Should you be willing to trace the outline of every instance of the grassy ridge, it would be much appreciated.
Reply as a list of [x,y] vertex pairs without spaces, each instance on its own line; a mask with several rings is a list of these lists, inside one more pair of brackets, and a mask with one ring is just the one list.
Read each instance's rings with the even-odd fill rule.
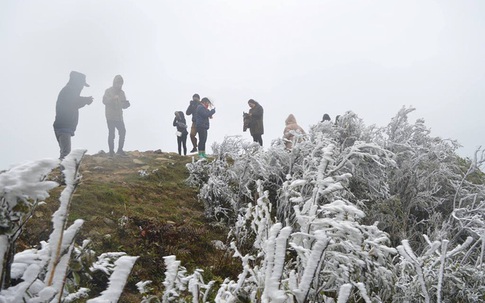
[[[197,189],[188,187],[184,182],[188,175],[185,165],[193,159],[170,153],[140,152],[128,152],[128,157],[116,157],[112,159],[103,154],[85,156],[81,165],[82,180],[73,198],[69,221],[80,218],[85,220],[78,242],[89,238],[92,242],[91,247],[97,254],[113,251],[123,251],[130,255],[139,256],[120,302],[140,302],[141,296],[137,294],[135,283],[141,280],[154,280],[153,285],[158,292],[164,277],[163,256],[174,254],[188,270],[192,270],[196,267],[204,269],[206,278],[219,280],[223,277],[236,275],[238,271],[237,265],[226,251],[216,249],[212,241],[217,240],[225,242],[228,228],[205,220],[203,204],[197,200]],[[30,220],[20,241],[23,248],[37,244],[48,237],[51,227],[50,219],[53,212],[57,209],[59,195],[63,187],[51,191],[51,197],[47,200],[47,204],[37,209],[34,218]],[[88,286],[95,291],[103,289],[106,281],[94,279],[88,282]]]

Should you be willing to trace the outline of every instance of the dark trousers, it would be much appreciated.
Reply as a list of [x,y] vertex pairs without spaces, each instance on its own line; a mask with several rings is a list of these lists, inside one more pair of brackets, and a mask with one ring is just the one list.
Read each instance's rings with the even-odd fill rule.
[[253,141],[259,143],[262,147],[263,145],[262,135],[260,134],[258,135],[252,135],[253,139]]
[[208,133],[207,129],[197,129],[197,132],[199,136],[198,151],[201,152],[205,152],[207,137]]
[[179,155],[181,155],[182,148],[183,146],[183,154],[186,155],[187,153],[187,149],[186,145],[187,139],[187,133],[185,133],[180,136],[177,136],[178,152]]
[[109,131],[108,135],[108,139],[109,153],[114,152],[114,147],[115,129],[119,130],[118,131],[119,138],[118,147],[118,151],[122,151],[124,146],[126,131],[125,126],[123,121],[113,121],[107,120],[108,130]]
[[68,133],[55,131],[55,135],[59,145],[60,149],[60,155],[59,159],[63,159],[70,153],[71,149],[71,137],[72,137],[71,133]]

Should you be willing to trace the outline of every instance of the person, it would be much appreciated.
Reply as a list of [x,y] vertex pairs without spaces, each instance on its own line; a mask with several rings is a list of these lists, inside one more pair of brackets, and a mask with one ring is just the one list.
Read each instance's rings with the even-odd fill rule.
[[195,121],[197,133],[199,137],[198,149],[198,153],[199,157],[203,158],[207,158],[205,151],[208,132],[210,125],[209,119],[215,114],[215,107],[209,110],[209,106],[213,106],[211,102],[208,98],[204,97],[201,101],[197,108],[195,112]]
[[285,121],[286,126],[285,126],[283,138],[285,143],[286,149],[291,150],[293,146],[294,136],[295,138],[295,133],[303,135],[305,132],[297,123],[296,119],[293,114],[290,114]]
[[331,118],[330,117],[326,112],[323,116],[322,121],[320,122],[331,121]]
[[337,115],[335,119],[335,125],[338,125],[340,117],[340,115]]
[[78,124],[79,116],[79,109],[86,105],[90,105],[93,101],[93,96],[85,97],[81,97],[80,95],[83,88],[89,86],[86,82],[86,75],[76,71],[71,71],[68,83],[61,90],[58,96],[56,104],[56,113],[55,120],[53,124],[54,132],[60,148],[60,160],[64,159],[71,151],[71,137],[74,136]]
[[200,104],[200,97],[198,94],[194,94],[192,98],[186,111],[186,115],[192,115],[192,123],[190,133],[190,139],[193,146],[193,148],[190,152],[192,153],[197,151],[198,149],[197,139],[196,135],[197,133],[195,121],[195,113],[197,109],[197,108]]
[[123,156],[126,154],[123,150],[126,134],[126,130],[123,118],[123,109],[127,109],[130,105],[130,103],[126,98],[125,94],[122,88],[124,81],[121,75],[115,75],[113,82],[113,86],[107,89],[103,97],[103,103],[105,106],[105,113],[108,129],[108,139],[109,155],[111,158],[114,154],[114,149],[115,129],[117,129],[119,137],[117,154]]
[[247,102],[250,108],[249,113],[249,127],[251,136],[253,137],[253,141],[258,143],[263,146],[262,134],[264,134],[263,117],[264,112],[263,108],[259,103],[252,99]]
[[181,111],[176,111],[175,113],[175,117],[173,123],[173,127],[174,125],[177,129],[177,138],[178,150],[178,154],[181,155],[182,147],[183,145],[183,152],[185,156],[187,153],[187,149],[186,144],[188,132],[187,129],[186,120],[183,112]]

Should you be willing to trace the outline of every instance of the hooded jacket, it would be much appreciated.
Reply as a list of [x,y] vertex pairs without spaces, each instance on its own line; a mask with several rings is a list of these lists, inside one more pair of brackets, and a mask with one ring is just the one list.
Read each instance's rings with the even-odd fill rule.
[[115,83],[119,81],[123,84],[123,79],[120,75],[116,75],[113,81],[113,86],[107,89],[106,89],[105,93],[103,97],[103,104],[105,104],[105,111],[106,119],[110,121],[123,121],[123,109],[129,108],[130,104],[126,99],[125,92],[121,89],[115,87]]
[[60,92],[56,104],[56,117],[53,126],[55,131],[65,133],[70,133],[73,137],[77,127],[79,118],[79,109],[92,102],[92,97],[81,97],[80,94],[84,86],[87,86],[85,79],[85,75],[77,72],[71,72],[70,79],[64,88]]
[[187,129],[186,120],[183,112],[181,111],[176,111],[175,113],[175,117],[173,122],[173,126],[177,127],[177,131],[181,132],[182,134],[186,134],[188,133]]
[[292,147],[294,137],[294,133],[303,134],[305,134],[305,132],[297,123],[296,119],[293,114],[290,114],[285,121],[286,126],[284,130],[284,133],[283,138],[285,142],[285,145],[287,149],[291,149]]
[[250,125],[250,134],[254,136],[255,135],[263,135],[264,133],[263,116],[264,112],[263,108],[258,102],[254,101],[255,107],[249,110],[250,118],[249,127]]
[[211,109],[211,110],[207,109],[202,103],[198,105],[198,106],[195,113],[195,120],[196,128],[199,129],[209,129],[210,125],[209,118],[215,113],[215,109]]

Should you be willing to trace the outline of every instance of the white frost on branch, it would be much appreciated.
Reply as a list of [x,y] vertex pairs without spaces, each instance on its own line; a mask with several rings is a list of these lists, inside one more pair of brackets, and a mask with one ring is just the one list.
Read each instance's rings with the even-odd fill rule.
[[55,181],[45,181],[44,178],[59,164],[59,160],[48,159],[26,163],[12,168],[0,174],[0,191],[2,199],[4,199],[10,209],[14,208],[19,200],[33,199],[34,200],[38,199],[43,200],[50,196],[47,192],[58,185]]
[[341,286],[339,290],[339,294],[338,296],[337,303],[345,303],[347,302],[349,298],[353,287],[352,284],[348,283],[346,283]]
[[128,256],[121,256],[114,264],[115,266],[113,272],[110,277],[108,284],[108,288],[102,292],[100,296],[96,298],[91,299],[86,302],[91,303],[105,303],[118,302],[128,277],[138,257]]
[[104,253],[99,256],[97,261],[91,265],[90,270],[93,272],[97,271],[101,271],[105,273],[106,275],[110,275],[112,273],[116,266],[114,262],[120,258],[126,255],[126,253],[122,252],[107,252],[109,253]]

